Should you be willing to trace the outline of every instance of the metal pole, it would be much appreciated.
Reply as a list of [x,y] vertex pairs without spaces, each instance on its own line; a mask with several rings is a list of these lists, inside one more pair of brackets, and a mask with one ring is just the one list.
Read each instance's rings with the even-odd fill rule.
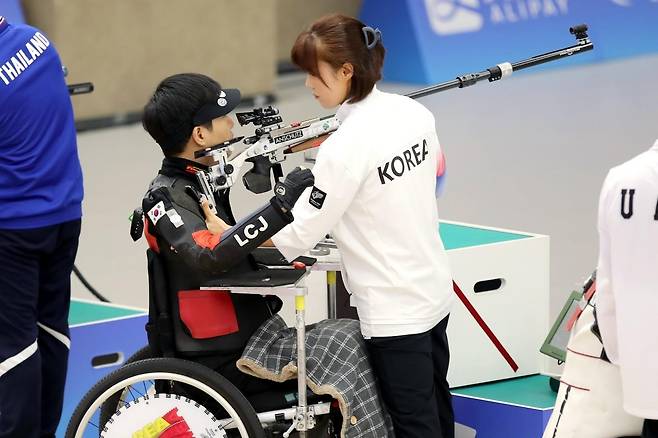
[[299,433],[300,438],[305,438],[308,427],[307,420],[308,409],[307,404],[306,390],[307,386],[306,379],[306,360],[305,337],[305,300],[306,288],[300,288],[301,290],[295,298],[296,320],[297,346],[298,391],[298,401],[296,421],[296,428]]
[[337,316],[337,271],[327,271],[326,276],[327,274],[328,300],[328,319],[335,319]]

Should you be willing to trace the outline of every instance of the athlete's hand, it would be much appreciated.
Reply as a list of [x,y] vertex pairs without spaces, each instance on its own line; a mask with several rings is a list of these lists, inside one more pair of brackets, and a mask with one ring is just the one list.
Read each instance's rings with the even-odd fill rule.
[[208,202],[205,198],[201,202],[201,206],[205,216],[206,220],[206,224],[209,231],[214,234],[221,234],[225,231],[232,227],[227,224],[210,210]]
[[284,211],[290,211],[304,190],[308,187],[314,186],[314,177],[310,169],[302,168],[298,166],[289,173],[283,182],[278,182],[274,188],[275,197]]

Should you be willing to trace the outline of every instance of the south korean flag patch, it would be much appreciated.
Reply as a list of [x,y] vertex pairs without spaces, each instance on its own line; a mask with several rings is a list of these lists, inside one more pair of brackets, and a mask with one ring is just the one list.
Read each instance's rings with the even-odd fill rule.
[[321,209],[325,200],[326,196],[326,193],[319,189],[315,186],[313,186],[313,189],[309,197],[309,203],[313,206],[318,209]]
[[155,226],[160,219],[167,214],[166,213],[166,212],[163,201],[160,201],[150,210],[147,213],[150,219],[154,226]]
[[166,210],[165,209],[163,201],[160,201],[147,213],[153,224],[155,226],[162,217],[167,216],[172,224],[177,228],[181,227],[184,223],[181,217],[175,209],[173,208]]

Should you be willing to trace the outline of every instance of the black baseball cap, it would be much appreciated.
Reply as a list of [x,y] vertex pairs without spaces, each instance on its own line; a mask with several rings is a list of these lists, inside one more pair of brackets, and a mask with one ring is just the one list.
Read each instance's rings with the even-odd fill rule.
[[236,108],[241,103],[241,92],[237,89],[221,89],[213,100],[203,105],[195,114],[193,118],[193,122],[194,126],[202,125],[211,121],[216,118],[224,116],[228,114]]

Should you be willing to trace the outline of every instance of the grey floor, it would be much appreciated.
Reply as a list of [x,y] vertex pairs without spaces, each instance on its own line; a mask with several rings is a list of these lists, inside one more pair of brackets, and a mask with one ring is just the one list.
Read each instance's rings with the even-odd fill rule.
[[[551,235],[551,317],[556,315],[569,291],[577,287],[595,267],[597,252],[596,211],[600,186],[609,168],[649,148],[658,135],[658,89],[654,72],[658,70],[658,55],[602,64],[525,74],[494,84],[479,84],[469,89],[448,91],[425,98],[421,101],[435,114],[439,136],[447,156],[448,168],[447,188],[438,203],[441,218]],[[160,166],[160,151],[138,124],[79,134],[79,147],[85,178],[84,222],[77,265],[95,287],[114,302],[143,307],[147,304],[144,241],[133,243],[128,234],[130,213],[139,203],[148,183]],[[329,113],[318,106],[303,87],[303,75],[288,75],[277,82],[278,107],[288,121]],[[239,187],[232,196],[238,216],[263,203],[268,196],[256,196]],[[417,88],[385,83],[379,87],[386,91],[407,92]],[[74,284],[74,297],[91,297],[76,280]],[[285,163],[287,170],[301,161],[301,157],[294,157]]]

